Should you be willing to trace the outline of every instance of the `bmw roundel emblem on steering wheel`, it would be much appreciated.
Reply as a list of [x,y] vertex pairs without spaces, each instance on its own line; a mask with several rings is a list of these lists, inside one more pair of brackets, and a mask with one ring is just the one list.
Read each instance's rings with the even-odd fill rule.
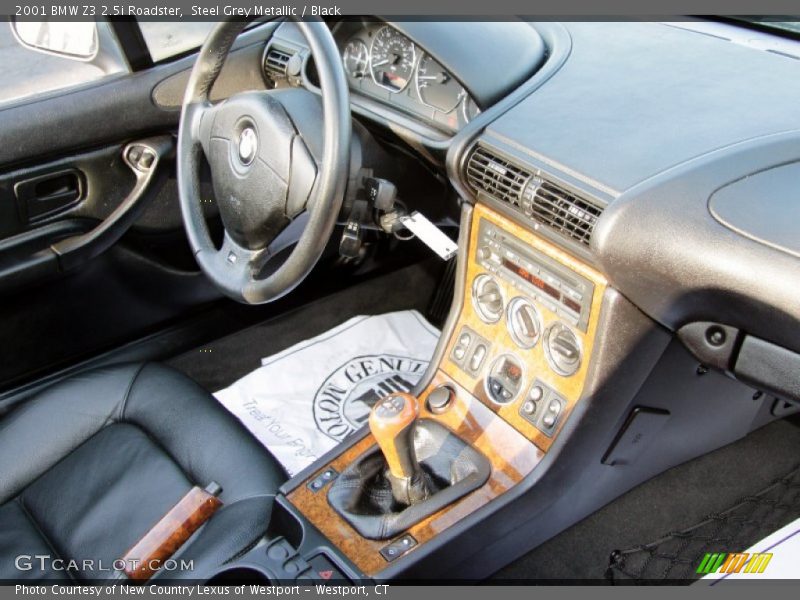
[[257,149],[258,140],[254,128],[248,127],[241,132],[239,139],[238,150],[239,158],[244,165],[249,165],[255,157]]

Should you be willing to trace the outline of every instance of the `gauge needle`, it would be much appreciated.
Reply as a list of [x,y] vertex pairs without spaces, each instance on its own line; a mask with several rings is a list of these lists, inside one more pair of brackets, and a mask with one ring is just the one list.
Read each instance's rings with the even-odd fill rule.
[[389,63],[389,59],[388,58],[375,62],[373,62],[372,65],[374,67],[378,67]]
[[438,82],[444,84],[446,84],[449,79],[448,75],[444,72],[434,75],[419,75],[417,79],[424,80],[430,80]]

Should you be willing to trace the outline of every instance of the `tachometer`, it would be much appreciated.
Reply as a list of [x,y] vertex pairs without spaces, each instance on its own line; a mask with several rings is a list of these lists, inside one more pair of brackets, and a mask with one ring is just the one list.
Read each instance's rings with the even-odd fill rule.
[[406,87],[412,76],[416,56],[413,42],[389,26],[385,26],[376,33],[372,44],[370,57],[372,78],[376,84],[395,93],[401,91]]
[[421,100],[427,105],[443,113],[449,113],[457,107],[465,93],[463,88],[442,65],[426,53],[421,59],[417,70],[416,81],[417,89]]
[[359,79],[365,76],[368,70],[369,58],[369,52],[365,43],[359,40],[352,40],[345,46],[342,57],[346,73],[352,78]]

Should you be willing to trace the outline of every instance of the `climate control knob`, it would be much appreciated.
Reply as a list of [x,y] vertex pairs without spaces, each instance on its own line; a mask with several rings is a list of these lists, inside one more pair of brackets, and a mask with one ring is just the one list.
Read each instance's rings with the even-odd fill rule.
[[580,366],[582,357],[580,343],[574,332],[561,322],[557,322],[549,327],[545,335],[544,346],[546,357],[552,369],[557,373],[563,376],[569,376],[575,373]]
[[529,349],[534,347],[539,340],[542,328],[540,315],[538,311],[530,300],[520,296],[514,298],[509,302],[507,314],[507,322],[509,333],[516,344],[523,349]]
[[484,322],[491,323],[495,323],[501,318],[504,308],[504,301],[500,287],[493,277],[486,274],[480,274],[474,280],[472,288],[473,302],[475,308],[479,316]]

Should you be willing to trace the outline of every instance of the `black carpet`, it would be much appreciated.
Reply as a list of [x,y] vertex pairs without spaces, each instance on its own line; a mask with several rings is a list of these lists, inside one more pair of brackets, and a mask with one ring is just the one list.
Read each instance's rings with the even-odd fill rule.
[[297,343],[320,334],[357,315],[375,315],[405,309],[415,309],[424,315],[437,287],[443,266],[441,262],[426,261],[356,285],[280,316],[205,345],[166,361],[170,365],[188,375],[212,392],[222,389],[260,366],[262,359]]
[[[675,532],[697,526],[710,515],[727,511],[738,505],[747,497],[759,494],[777,480],[791,473],[800,461],[800,428],[796,419],[773,422],[738,441],[709,454],[674,468],[644,483],[496,573],[494,579],[544,579],[605,581],[611,553],[615,550],[623,550],[650,544]],[[642,573],[647,579],[653,579],[670,570],[652,570]],[[731,552],[746,548],[731,548]]]

